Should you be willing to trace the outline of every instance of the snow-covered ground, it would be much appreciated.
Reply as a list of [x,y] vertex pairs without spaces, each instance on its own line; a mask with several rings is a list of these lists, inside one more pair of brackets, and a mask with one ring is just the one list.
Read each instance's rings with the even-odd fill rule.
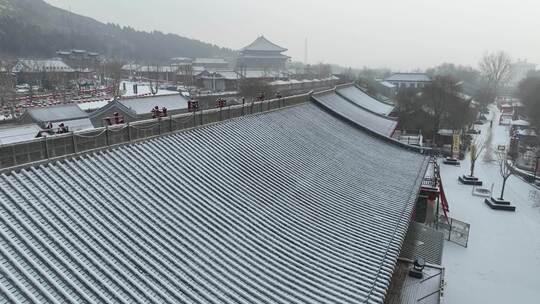
[[[151,90],[149,82],[138,82],[126,81],[122,81],[120,85],[120,89],[123,90],[124,82],[126,87],[126,91],[122,93],[122,97],[128,98],[129,97],[135,97],[140,96],[151,95]],[[159,89],[155,96],[175,95],[180,93],[179,92],[162,89]],[[136,95],[133,89],[134,84],[137,84],[137,93]]]
[[[507,183],[504,197],[512,202],[517,208],[516,212],[496,211],[485,205],[482,198],[471,195],[472,186],[458,185],[457,176],[469,173],[470,161],[466,158],[459,168],[441,164],[441,172],[446,194],[450,205],[450,216],[471,224],[470,236],[467,249],[450,242],[445,243],[443,262],[446,268],[446,282],[445,303],[450,304],[483,303],[496,304],[501,303],[540,303],[540,191],[515,176],[510,177]],[[486,149],[477,162],[475,175],[484,182],[484,187],[490,188],[494,183],[494,194],[499,197],[502,183],[495,154],[498,145],[508,145],[508,126],[498,126],[498,111],[493,107],[489,117],[494,113],[492,132],[491,149]],[[486,139],[490,131],[489,123],[479,127],[482,131],[479,139]]]

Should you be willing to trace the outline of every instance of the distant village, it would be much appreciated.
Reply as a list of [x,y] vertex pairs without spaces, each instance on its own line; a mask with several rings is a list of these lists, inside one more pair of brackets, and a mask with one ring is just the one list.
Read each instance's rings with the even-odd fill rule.
[[[236,105],[244,106],[254,102],[328,90],[342,84],[353,83],[367,96],[393,107],[383,115],[390,115],[398,122],[388,135],[402,142],[419,146],[436,146],[450,156],[455,130],[461,129],[464,136],[485,110],[480,95],[481,89],[466,80],[456,79],[455,84],[457,102],[465,107],[455,113],[449,110],[440,114],[440,123],[434,131],[430,122],[435,110],[426,104],[413,110],[407,108],[407,91],[419,94],[435,80],[433,73],[417,72],[393,73],[389,71],[367,80],[349,71],[335,73],[330,65],[297,65],[286,55],[287,49],[276,44],[261,35],[251,43],[237,52],[238,56],[234,60],[222,58],[190,58],[182,57],[170,58],[167,63],[152,64],[140,62],[120,62],[105,58],[98,53],[76,49],[56,52],[56,58],[42,59],[18,59],[10,63],[4,61],[0,66],[1,105],[0,120],[0,145],[8,145],[44,137],[111,126],[216,108],[220,109]],[[513,98],[512,91],[529,72],[535,70],[535,65],[523,60],[512,64],[512,77],[506,86],[500,88],[498,94],[503,113],[512,113],[511,120],[524,120],[525,111],[523,104]],[[534,131],[523,131],[527,126],[519,125],[522,142],[517,141],[513,145],[518,162],[522,168],[532,171],[535,165],[534,157],[525,146],[536,138]],[[468,146],[465,136],[461,154]],[[422,99],[419,95],[412,99]]]

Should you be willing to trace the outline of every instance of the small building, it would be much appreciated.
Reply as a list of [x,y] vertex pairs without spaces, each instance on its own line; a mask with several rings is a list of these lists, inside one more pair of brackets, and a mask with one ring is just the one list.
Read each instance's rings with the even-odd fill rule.
[[530,63],[526,60],[519,60],[516,62],[511,64],[512,77],[511,78],[509,84],[512,86],[517,86],[521,80],[525,79],[528,76],[529,72],[534,71],[536,68],[536,64]]
[[140,65],[133,62],[131,62],[122,66],[121,71],[122,69],[122,77],[124,78],[128,78],[130,79],[135,77],[138,76],[139,70],[141,66]]
[[100,62],[99,53],[86,51],[86,50],[73,49],[68,51],[57,51],[56,53],[59,58],[72,68],[77,71],[83,72],[98,71]]
[[170,58],[171,65],[176,71],[176,82],[184,85],[189,86],[193,85],[194,81],[193,62],[193,58],[180,57]]
[[102,127],[107,125],[107,119],[112,119],[115,115],[116,112],[122,119],[125,123],[153,118],[152,109],[157,106],[161,110],[165,107],[167,110],[167,115],[174,115],[188,112],[188,100],[180,94],[175,94],[173,95],[164,95],[144,97],[119,99],[115,100],[98,110],[90,114],[90,118],[93,124],[97,127]]
[[193,68],[194,72],[196,70],[202,71],[200,70],[229,70],[230,68],[229,64],[225,59],[221,58],[195,58],[192,63]]
[[177,67],[169,65],[144,65],[138,67],[137,73],[139,77],[150,79],[164,81],[176,81]]
[[424,87],[432,81],[428,75],[424,73],[396,73],[383,80],[396,86],[397,90],[401,89],[406,88],[420,89]]
[[196,83],[198,87],[202,87],[207,90],[210,90],[215,92],[236,91],[238,88],[238,83],[240,76],[234,71],[210,71],[204,70],[195,76]]
[[70,104],[68,105],[51,106],[38,108],[28,108],[25,112],[19,119],[19,123],[24,124],[29,124],[33,123],[37,125],[41,128],[45,128],[48,123],[52,123],[54,129],[63,123],[64,125],[68,127],[69,131],[77,131],[89,129],[94,127],[90,121],[88,113],[84,112],[77,104]]
[[242,73],[247,70],[261,70],[280,71],[284,71],[286,63],[291,57],[281,54],[288,50],[271,42],[263,36],[260,36],[249,45],[240,50],[240,54],[237,60],[236,69]]

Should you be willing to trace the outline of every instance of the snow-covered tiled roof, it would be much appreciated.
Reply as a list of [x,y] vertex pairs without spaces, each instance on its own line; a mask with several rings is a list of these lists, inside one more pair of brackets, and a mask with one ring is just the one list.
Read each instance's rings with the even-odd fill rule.
[[157,105],[160,109],[165,106],[169,111],[187,109],[188,107],[188,100],[178,93],[174,95],[153,96],[137,98],[121,99],[119,101],[120,103],[134,111],[138,115],[151,113],[151,110]]
[[269,303],[382,303],[407,230],[416,198],[426,167],[426,158],[373,137],[309,103],[260,115],[250,116],[105,151],[27,168],[0,175],[0,299],[5,302],[30,303]]
[[423,73],[396,73],[385,79],[385,81],[392,82],[431,82],[430,78],[427,74]]
[[40,72],[73,72],[75,71],[60,59],[19,59],[15,65],[12,69],[12,72],[16,73],[23,72],[35,73]]
[[320,105],[341,116],[367,129],[386,137],[391,137],[397,125],[397,121],[375,113],[370,111],[365,108],[355,104],[339,95],[334,92],[318,95],[314,95],[313,97]]
[[34,139],[38,134],[41,129],[38,125],[34,124],[27,124],[25,125],[3,125],[5,126],[0,125],[0,145],[8,144],[13,143],[30,140]]
[[71,104],[69,105],[64,105],[52,106],[37,108],[28,108],[26,111],[26,115],[30,115],[33,121],[38,123],[43,122],[60,122],[68,120],[73,120],[77,119],[88,118],[88,114],[82,110],[75,104]]
[[249,45],[241,49],[242,52],[249,51],[256,51],[275,52],[283,52],[288,50],[271,42],[263,36],[259,36],[256,40]]
[[337,90],[337,93],[346,99],[357,105],[366,109],[372,112],[382,115],[389,115],[394,110],[394,106],[384,103],[370,96],[355,86],[348,86]]

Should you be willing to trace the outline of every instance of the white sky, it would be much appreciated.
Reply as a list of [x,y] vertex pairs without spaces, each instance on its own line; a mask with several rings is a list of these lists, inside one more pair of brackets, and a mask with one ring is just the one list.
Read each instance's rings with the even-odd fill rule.
[[196,0],[45,0],[52,4],[101,21],[128,25],[140,30],[157,30],[174,33],[231,48],[238,49],[250,43],[259,35],[263,34],[272,41],[290,50],[286,53],[295,60],[304,61],[304,40],[308,38],[308,59],[309,63],[326,62],[355,67],[387,67],[403,71],[433,66],[445,62],[477,66],[480,57],[487,51],[506,50],[514,59],[526,59],[530,62],[540,63],[540,1],[532,0],[369,0]]

